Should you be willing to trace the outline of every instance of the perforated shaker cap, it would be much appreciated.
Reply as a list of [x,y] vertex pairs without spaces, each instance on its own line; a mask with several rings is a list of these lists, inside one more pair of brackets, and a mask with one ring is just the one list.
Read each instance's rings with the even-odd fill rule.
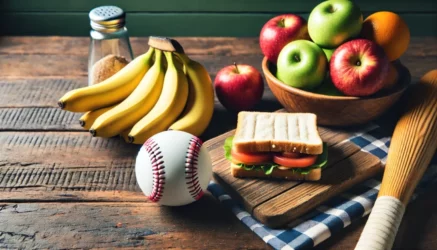
[[120,8],[116,6],[101,6],[91,10],[89,14],[90,22],[91,26],[94,30],[101,31],[109,32],[117,30],[125,26],[125,12]]

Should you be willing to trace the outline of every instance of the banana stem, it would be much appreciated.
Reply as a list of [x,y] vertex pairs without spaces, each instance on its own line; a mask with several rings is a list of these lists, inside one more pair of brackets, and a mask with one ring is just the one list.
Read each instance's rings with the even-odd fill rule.
[[184,64],[188,64],[190,61],[190,60],[186,54],[180,53],[175,52],[175,55],[179,57],[182,61]]
[[162,51],[160,50],[155,50],[155,63],[159,64],[158,65],[158,67],[162,67]]
[[186,75],[187,73],[187,65],[190,64],[191,60],[186,54],[182,53],[174,52],[174,53],[178,59],[179,58],[182,62],[183,66],[183,70]]
[[167,60],[168,65],[172,65],[174,64],[173,59],[172,53],[170,52],[164,52],[164,54]]
[[[151,47],[149,47],[149,50],[145,53],[149,55],[150,55],[151,58],[153,58],[153,54],[155,53],[155,48]],[[153,62],[153,59],[152,60]]]

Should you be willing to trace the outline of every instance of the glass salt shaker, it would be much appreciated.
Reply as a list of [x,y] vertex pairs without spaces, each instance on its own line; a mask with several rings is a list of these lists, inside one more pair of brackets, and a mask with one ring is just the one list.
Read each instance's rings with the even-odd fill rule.
[[129,39],[128,31],[125,25],[126,14],[122,9],[116,6],[101,6],[91,10],[89,14],[90,22],[92,30],[90,32],[90,41],[88,65],[88,84],[91,85],[93,66],[101,59],[109,55],[117,56],[123,58],[128,62],[132,61],[134,57],[131,47]]

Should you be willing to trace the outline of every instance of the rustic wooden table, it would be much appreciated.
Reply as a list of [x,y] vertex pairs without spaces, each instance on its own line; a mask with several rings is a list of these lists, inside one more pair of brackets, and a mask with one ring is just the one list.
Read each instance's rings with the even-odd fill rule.
[[[137,187],[133,173],[134,158],[139,147],[126,144],[117,138],[107,139],[93,138],[78,125],[80,115],[62,111],[56,107],[56,100],[68,90],[86,85],[87,70],[88,38],[66,37],[0,37],[0,248],[123,248],[138,247],[152,249],[177,248],[200,249],[270,249],[267,245],[235,218],[233,214],[224,208],[210,195],[191,205],[179,208],[160,207],[147,201]],[[250,64],[259,69],[262,57],[256,38],[178,38],[190,56],[204,64],[213,78],[219,69],[234,62]],[[395,245],[397,249],[435,249],[437,242],[437,186],[433,186],[429,191],[409,206],[399,232]],[[414,82],[427,71],[437,67],[437,38],[412,38],[408,52],[402,58],[403,63],[411,70]],[[320,245],[317,249],[353,249],[366,220],[365,217]],[[217,102],[213,120],[202,138],[206,140],[234,128],[237,115],[228,112]],[[281,107],[266,87],[263,100],[256,109],[273,111]],[[147,38],[131,38],[135,55],[147,50]]]

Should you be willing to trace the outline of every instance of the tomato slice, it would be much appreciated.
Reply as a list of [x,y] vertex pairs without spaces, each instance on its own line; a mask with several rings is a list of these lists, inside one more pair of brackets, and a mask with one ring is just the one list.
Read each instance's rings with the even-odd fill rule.
[[288,152],[284,152],[281,154],[285,157],[290,158],[297,158],[301,157],[301,154],[300,153]]
[[257,164],[271,162],[272,160],[272,154],[268,153],[245,153],[237,151],[234,149],[232,149],[231,152],[232,159],[234,163],[240,163],[256,165]]
[[286,157],[282,155],[275,155],[273,158],[273,162],[282,166],[292,168],[303,168],[308,167],[312,165],[316,162],[318,156],[316,155],[302,155],[302,156],[298,158],[294,158]]

